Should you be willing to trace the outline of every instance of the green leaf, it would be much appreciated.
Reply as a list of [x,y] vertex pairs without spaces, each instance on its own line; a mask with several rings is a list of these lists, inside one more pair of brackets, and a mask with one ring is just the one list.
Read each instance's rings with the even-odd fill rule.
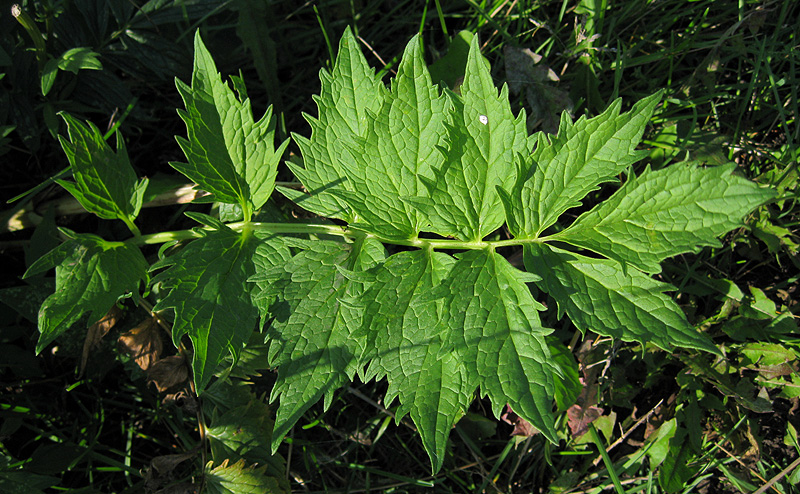
[[89,312],[88,325],[95,323],[104,316],[120,297],[129,292],[138,292],[140,282],[146,280],[148,264],[140,250],[132,245],[119,242],[108,242],[95,235],[87,234],[70,234],[72,238],[36,261],[26,272],[24,278],[56,267],[56,291],[46,299],[39,310],[38,324],[40,335],[36,348],[37,354],[79,319],[85,313]]
[[7,494],[43,494],[59,484],[60,478],[53,476],[41,475],[20,469],[11,470],[4,467],[0,469],[0,489]]
[[42,71],[41,80],[41,91],[43,96],[46,96],[50,91],[56,80],[58,72],[58,59],[50,59],[45,64]]
[[566,346],[553,336],[548,336],[547,340],[551,356],[553,360],[560,368],[562,372],[562,376],[556,376],[555,385],[555,399],[558,411],[562,412],[565,411],[575,403],[584,387],[580,380],[577,363],[574,356]]
[[[247,280],[255,284],[252,293],[252,301],[257,308],[261,317],[262,325],[272,317],[270,311],[280,290],[275,283],[285,271],[283,267],[292,257],[289,249],[281,237],[269,236],[258,245],[253,260],[255,273]],[[268,275],[274,273],[273,277]]]
[[225,355],[230,354],[235,362],[244,344],[255,329],[258,318],[258,311],[252,301],[250,292],[254,286],[246,282],[255,270],[254,258],[259,242],[255,236],[239,234],[220,224],[220,229],[211,231],[204,237],[191,242],[176,255],[160,260],[152,266],[151,270],[169,268],[153,277],[153,283],[161,282],[171,291],[155,305],[154,310],[175,309],[175,319],[172,331],[173,342],[178,345],[183,335],[188,334],[192,342],[194,351],[193,360],[194,381],[199,394],[205,388]]
[[235,461],[245,459],[262,464],[271,459],[272,455],[268,447],[273,425],[270,415],[269,407],[255,398],[247,404],[228,410],[221,414],[215,414],[212,418],[207,430],[207,434],[214,458]]
[[365,284],[345,278],[342,268],[355,272],[363,271],[371,267],[383,258],[383,245],[368,237],[353,244],[328,241],[318,241],[299,243],[305,248],[285,265],[283,276],[276,281],[280,297],[273,310],[275,319],[267,331],[270,364],[278,368],[277,381],[273,388],[270,401],[280,398],[272,444],[273,452],[294,424],[306,410],[324,396],[325,409],[331,404],[334,392],[353,378],[358,370],[358,359],[364,350],[365,337],[357,337],[353,334],[361,324],[363,308],[347,302],[360,298]]
[[278,28],[278,24],[273,22],[275,13],[270,4],[259,0],[235,0],[231,8],[238,11],[236,31],[238,37],[249,51],[259,77],[266,90],[268,100],[274,104],[279,112],[283,106],[281,100],[282,87],[278,76],[279,72],[276,45],[270,33],[271,29]]
[[441,168],[434,168],[435,179],[419,176],[428,191],[427,196],[406,199],[427,216],[431,224],[427,230],[445,236],[452,236],[465,241],[478,241],[501,226],[505,220],[497,188],[510,189],[513,184],[516,171],[514,164],[515,156],[527,150],[527,139],[524,111],[515,119],[510,109],[507,86],[503,86],[499,96],[491,78],[488,62],[481,56],[477,37],[472,38],[461,95],[449,93],[452,108],[448,116],[444,163]]
[[289,140],[283,142],[276,150],[274,146],[275,120],[270,106],[259,121],[254,122],[250,101],[244,93],[241,81],[235,81],[239,96],[223,81],[210,54],[204,45],[198,30],[194,42],[195,54],[191,88],[176,78],[176,84],[187,110],[178,112],[187,127],[188,139],[176,137],[189,163],[170,163],[174,168],[194,181],[203,189],[213,194],[217,201],[240,205],[245,212],[245,219],[249,220],[251,213],[265,203],[273,191],[278,164]]
[[648,153],[634,151],[661,95],[660,92],[638,101],[629,112],[620,114],[621,100],[617,99],[599,116],[589,119],[584,116],[573,123],[566,113],[562,113],[558,134],[554,137],[538,132],[534,152],[524,160],[524,164],[518,172],[517,180],[506,202],[506,212],[511,233],[518,238],[535,238],[556,222],[560,215],[568,209],[579,205],[582,198],[601,184],[612,180],[629,166]]
[[691,163],[674,165],[655,171],[648,169],[639,177],[631,177],[625,185],[610,198],[580,217],[567,229],[555,236],[559,240],[590,249],[610,258],[632,265],[646,272],[657,273],[661,271],[660,262],[668,257],[687,252],[696,252],[703,246],[719,246],[718,236],[742,224],[741,218],[776,194],[772,189],[762,188],[748,180],[731,174],[734,164],[703,169]]
[[459,83],[460,78],[463,82],[463,78],[472,40],[474,36],[471,32],[464,30],[456,34],[450,42],[445,55],[435,61],[429,68],[431,78],[435,84],[443,83],[447,88],[454,89]]
[[685,490],[687,481],[694,476],[699,467],[691,465],[695,455],[692,453],[690,443],[686,439],[687,433],[686,429],[679,427],[670,443],[669,451],[666,455],[660,467],[658,480],[661,487],[666,493],[676,493]]
[[743,297],[739,299],[742,303],[739,307],[739,313],[743,316],[753,319],[760,320],[767,320],[774,319],[778,313],[778,309],[776,305],[760,288],[750,286],[751,297]]
[[248,466],[244,459],[231,464],[227,459],[217,466],[213,468],[213,462],[209,462],[205,467],[204,484],[206,491],[212,494],[248,494],[281,493],[286,492],[281,486],[276,478],[266,474],[267,465],[261,466],[255,464]]
[[87,47],[78,47],[67,50],[59,58],[58,67],[62,70],[68,71],[77,74],[79,70],[83,69],[88,70],[103,70],[102,64],[98,59],[99,53],[93,51]]
[[296,190],[280,187],[280,192],[307,210],[323,216],[351,221],[356,219],[343,200],[331,193],[335,189],[352,190],[352,185],[346,183],[341,161],[350,158],[345,144],[364,134],[368,128],[369,113],[376,113],[383,102],[386,91],[382,83],[369,66],[358,46],[358,42],[348,26],[340,41],[337,59],[332,71],[320,70],[321,88],[319,96],[315,97],[319,114],[317,118],[304,114],[312,130],[311,139],[292,134],[303,155],[303,167],[288,163],[289,168],[308,190],[309,195]]
[[534,300],[525,282],[538,279],[511,266],[506,259],[496,253],[484,250],[473,250],[460,255],[444,283],[446,296],[444,303],[443,320],[448,329],[445,349],[451,348],[466,367],[469,382],[480,386],[482,394],[490,397],[494,414],[497,418],[506,404],[519,416],[531,423],[553,442],[557,442],[552,413],[555,376],[560,375],[560,370],[551,358],[545,336],[553,330],[542,327],[537,311],[545,308]]
[[433,178],[432,168],[442,164],[443,156],[436,148],[443,143],[446,100],[432,83],[423,58],[419,36],[415,36],[407,45],[395,79],[383,105],[369,122],[369,128],[363,138],[355,138],[350,155],[340,163],[347,174],[349,190],[335,189],[334,193],[342,197],[352,208],[360,221],[352,225],[386,238],[413,239],[425,225],[424,217],[399,198],[418,195],[425,191],[418,177]]
[[796,361],[798,355],[791,349],[779,344],[763,342],[746,343],[739,349],[741,366],[755,366],[764,367],[775,366]]
[[68,127],[69,140],[59,136],[62,147],[70,163],[75,182],[57,180],[57,182],[70,192],[86,210],[104,219],[119,219],[131,226],[140,210],[145,190],[148,182],[146,178],[137,182],[137,177],[130,163],[122,137],[117,132],[117,151],[115,152],[106,144],[98,128],[89,121],[88,126],[66,113],[61,113]]
[[525,246],[524,259],[527,270],[543,276],[537,285],[558,302],[559,317],[566,313],[578,329],[584,332],[589,331],[627,341],[636,341],[642,344],[651,343],[669,352],[676,346],[698,349],[719,354],[718,350],[706,336],[694,330],[677,304],[663,293],[675,287],[656,281],[635,269],[624,270],[620,264],[611,260],[591,258],[542,244],[529,244]]
[[219,381],[207,390],[205,403],[212,402],[214,406],[207,416],[211,416],[211,422],[207,429],[207,435],[213,460],[217,462],[224,461],[237,462],[243,459],[249,463],[267,466],[264,474],[276,479],[283,489],[279,492],[290,492],[285,476],[285,460],[279,455],[273,455],[269,447],[274,424],[270,407],[248,390],[248,386],[244,382],[227,380]]
[[81,69],[90,70],[103,70],[102,63],[98,60],[99,54],[86,47],[77,47],[66,51],[59,57],[48,61],[43,68],[41,85],[42,95],[46,96],[51,89],[54,83],[59,69],[77,74]]
[[443,351],[443,337],[448,331],[442,318],[442,303],[429,296],[453,264],[453,258],[447,255],[424,250],[397,253],[375,269],[375,282],[362,298],[367,301],[363,326],[369,335],[365,357],[372,359],[365,377],[387,378],[389,385],[384,403],[389,406],[395,397],[399,397],[400,405],[395,415],[397,422],[409,412],[419,432],[424,446],[431,460],[433,471],[438,471],[443,463],[448,436],[454,424],[466,412],[476,386],[467,379],[465,367],[454,351]]
[[551,413],[554,379],[562,373],[552,362],[544,336],[552,331],[541,327],[537,311],[543,307],[534,301],[525,282],[534,279],[529,275],[517,270],[499,255],[485,251],[471,251],[461,255],[457,261],[447,255],[424,250],[395,254],[373,270],[374,281],[362,298],[366,302],[363,325],[369,335],[365,359],[371,360],[365,377],[387,378],[389,385],[386,398],[387,405],[397,396],[400,401],[397,420],[409,412],[417,427],[435,472],[441,468],[448,436],[453,424],[465,413],[477,386],[492,400],[496,417],[507,403],[521,416],[552,438],[554,433]]
[[659,427],[656,433],[652,433],[647,440],[647,447],[646,452],[650,460],[650,468],[652,469],[661,464],[669,453],[671,439],[675,436],[677,429],[677,419],[673,418],[665,422]]

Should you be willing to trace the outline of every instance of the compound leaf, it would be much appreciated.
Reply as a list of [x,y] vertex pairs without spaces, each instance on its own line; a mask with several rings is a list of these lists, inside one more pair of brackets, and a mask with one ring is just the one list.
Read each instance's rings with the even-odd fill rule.
[[442,319],[442,303],[430,296],[453,264],[453,258],[447,255],[426,250],[397,253],[375,269],[375,282],[362,298],[367,301],[363,326],[368,330],[369,338],[365,358],[372,358],[365,377],[387,378],[389,384],[385,401],[387,406],[398,396],[400,404],[395,416],[398,421],[409,412],[432,462],[433,471],[438,471],[443,463],[448,436],[456,420],[464,414],[472,398],[476,385],[468,381],[465,366],[454,352],[443,350],[443,336],[449,331]]
[[177,254],[159,261],[152,266],[151,270],[169,268],[152,278],[154,283],[161,282],[171,291],[155,305],[154,310],[175,309],[175,319],[172,331],[173,341],[177,347],[182,336],[188,334],[192,342],[194,351],[193,362],[194,380],[199,394],[211,379],[217,366],[227,354],[231,354],[235,362],[243,346],[256,327],[259,313],[251,299],[252,286],[246,282],[255,270],[253,259],[259,243],[255,236],[239,234],[220,224],[219,228],[190,243]]
[[433,84],[423,58],[419,36],[415,36],[407,45],[395,79],[383,105],[369,121],[369,129],[363,138],[356,138],[350,155],[341,162],[348,176],[349,190],[338,189],[333,191],[344,198],[359,218],[359,222],[353,225],[386,238],[398,238],[403,239],[416,237],[425,224],[423,216],[399,198],[419,195],[425,190],[417,176],[433,177],[432,168],[442,163],[443,157],[437,148],[442,142],[445,131],[444,125],[446,100]]
[[337,59],[332,71],[322,69],[320,73],[321,87],[319,96],[315,96],[319,114],[317,118],[304,115],[313,130],[310,139],[293,133],[293,138],[300,148],[304,166],[286,163],[308,191],[308,195],[296,190],[280,187],[280,192],[307,210],[326,217],[344,219],[352,222],[355,218],[344,201],[330,192],[337,189],[352,189],[352,184],[347,183],[341,161],[349,158],[349,149],[344,145],[363,135],[368,128],[369,113],[374,114],[380,108],[386,91],[381,81],[367,63],[351,30],[347,27],[340,41]]
[[506,203],[509,226],[513,227],[512,234],[518,238],[538,237],[540,233],[557,221],[558,217],[568,209],[579,205],[582,198],[600,184],[611,180],[647,153],[634,151],[661,95],[660,91],[637,102],[629,112],[620,114],[621,100],[617,98],[602,115],[589,119],[584,116],[573,123],[567,114],[563,112],[557,136],[551,137],[538,132],[534,152],[524,160],[525,165],[518,171],[518,178],[511,195],[514,207],[509,208]]
[[498,93],[492,81],[488,62],[481,55],[477,37],[473,37],[467,61],[466,72],[460,95],[448,92],[452,106],[446,125],[446,144],[443,150],[444,162],[441,168],[434,170],[435,179],[419,176],[428,191],[427,196],[406,199],[427,216],[431,224],[426,230],[445,236],[452,236],[465,241],[478,241],[501,226],[505,220],[497,188],[509,189],[513,184],[516,171],[514,163],[516,155],[527,150],[527,137],[524,112],[515,119],[510,108],[507,85]]
[[122,136],[117,132],[117,151],[115,152],[108,146],[98,128],[89,121],[88,126],[66,113],[60,113],[67,124],[69,140],[59,135],[60,143],[70,163],[75,182],[61,180],[57,181],[77,199],[86,210],[104,219],[120,219],[131,226],[142,206],[144,194],[148,182],[146,178],[139,181],[130,163]]
[[281,144],[278,149],[274,149],[275,121],[270,106],[259,121],[254,122],[251,106],[240,80],[234,79],[234,85],[239,93],[238,98],[234,92],[222,79],[209,52],[205,47],[198,31],[194,43],[195,53],[191,87],[176,78],[176,85],[186,107],[185,111],[179,110],[179,114],[186,125],[188,139],[176,137],[187,159],[187,163],[170,163],[173,167],[194,181],[203,189],[212,193],[217,201],[241,206],[244,211],[251,212],[261,207],[271,195],[280,158],[288,144],[288,140]]
[[137,292],[141,281],[146,280],[148,264],[140,250],[132,245],[119,242],[108,242],[93,234],[75,234],[64,230],[73,237],[39,259],[28,269],[24,276],[31,276],[56,267],[56,290],[43,303],[39,311],[38,322],[40,337],[36,347],[37,353],[70,327],[85,313],[89,312],[88,325],[93,324],[106,314],[118,298],[129,292]]
[[490,396],[494,413],[498,417],[506,403],[521,417],[528,421],[555,443],[556,437],[551,410],[554,392],[554,381],[560,370],[550,357],[549,349],[544,337],[553,331],[542,326],[537,311],[545,308],[534,300],[526,282],[539,278],[515,269],[503,256],[486,250],[473,250],[460,255],[442,285],[446,286],[443,317],[448,328],[446,348],[451,347],[466,367],[469,382],[480,386],[482,394]]
[[772,189],[762,188],[753,182],[731,174],[735,164],[706,168],[701,168],[691,163],[673,165],[657,171],[646,170],[640,177],[633,177],[610,198],[580,217],[568,228],[556,236],[558,240],[589,249],[649,273],[661,272],[660,262],[666,258],[682,253],[699,250],[703,246],[719,246],[718,236],[742,224],[741,218],[753,209],[775,195]]
[[280,398],[272,444],[273,452],[291,428],[307,409],[324,396],[326,409],[330,404],[335,391],[355,376],[358,369],[358,359],[364,350],[365,338],[353,334],[361,324],[363,308],[347,301],[359,299],[364,289],[364,284],[345,277],[343,269],[355,272],[366,270],[384,257],[383,246],[374,239],[366,238],[354,244],[326,241],[314,241],[301,244],[304,248],[283,267],[283,277],[275,281],[280,296],[273,309],[274,319],[267,332],[267,338],[270,343],[269,356],[270,364],[278,368],[277,381],[273,388],[270,401]]
[[706,336],[694,330],[677,304],[664,293],[675,288],[657,281],[635,269],[624,269],[617,261],[591,258],[546,245],[527,244],[524,253],[524,261],[528,270],[542,276],[537,285],[558,302],[559,317],[566,313],[578,329],[584,333],[588,330],[603,335],[644,344],[649,342],[669,352],[676,346],[698,349],[714,353],[720,352]]

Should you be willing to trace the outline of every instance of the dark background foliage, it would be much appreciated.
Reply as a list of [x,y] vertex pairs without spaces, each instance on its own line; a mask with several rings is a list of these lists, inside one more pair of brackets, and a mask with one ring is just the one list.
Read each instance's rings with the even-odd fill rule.
[[[657,168],[688,157],[712,165],[735,160],[739,173],[780,190],[779,200],[759,210],[719,248],[667,261],[660,277],[680,289],[675,295],[693,323],[714,337],[728,358],[715,364],[687,354],[667,354],[577,333],[568,344],[583,367],[582,407],[562,416],[563,441],[556,449],[538,436],[510,436],[520,425],[512,416],[498,422],[479,399],[453,431],[446,467],[433,478],[416,434],[407,419],[397,425],[379,400],[384,385],[353,383],[327,411],[313,406],[282,449],[291,490],[300,491],[493,492],[589,492],[612,483],[592,441],[571,434],[575,414],[593,418],[625,487],[650,492],[750,492],[783,473],[773,489],[785,493],[797,488],[798,470],[784,471],[798,456],[798,340],[796,334],[798,251],[797,163],[798,159],[798,3],[791,0],[697,2],[634,0],[620,2],[588,1],[326,0],[303,2],[275,0],[27,1],[19,5],[39,28],[43,49],[11,14],[12,1],[0,4],[0,197],[6,201],[38,186],[36,192],[3,206],[0,245],[4,270],[0,283],[0,487],[21,486],[19,492],[133,492],[196,488],[201,456],[191,456],[156,475],[155,458],[198,451],[198,408],[190,395],[165,400],[132,359],[117,347],[117,337],[137,325],[137,309],[130,303],[88,357],[85,371],[78,373],[88,331],[81,323],[36,357],[36,310],[53,286],[52,278],[20,279],[28,265],[59,242],[55,224],[110,239],[123,238],[125,231],[86,215],[59,210],[66,193],[49,180],[69,166],[55,135],[66,134],[60,111],[94,122],[103,132],[118,129],[124,137],[135,169],[164,190],[174,185],[167,162],[182,158],[173,136],[185,131],[174,110],[182,105],[173,80],[191,78],[193,32],[199,28],[223,75],[243,75],[257,116],[271,103],[279,115],[279,137],[310,131],[301,113],[315,114],[320,68],[330,66],[340,34],[351,25],[370,64],[389,80],[408,39],[420,31],[430,64],[446,54],[462,28],[477,33],[498,85],[509,82],[516,110],[527,109],[529,129],[551,131],[563,109],[575,116],[597,114],[618,96],[625,106],[663,87],[667,95],[645,136],[650,155],[643,163]],[[95,52],[103,70],[58,70],[53,87],[43,96],[40,72],[46,62],[80,46]],[[145,210],[140,221],[147,232],[181,228],[186,210],[207,211],[208,205],[173,205]],[[657,443],[674,460],[630,462],[674,420],[673,441]],[[255,392],[269,392],[272,375],[264,369],[261,377],[245,377]],[[552,315],[544,323],[561,328],[569,323]],[[293,215],[292,205],[278,200],[277,211]],[[278,180],[294,180],[282,167]],[[602,188],[593,201],[608,196]]]

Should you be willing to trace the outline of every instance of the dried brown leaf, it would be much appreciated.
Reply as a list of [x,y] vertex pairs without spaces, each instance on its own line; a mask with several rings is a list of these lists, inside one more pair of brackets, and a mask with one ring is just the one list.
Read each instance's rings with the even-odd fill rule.
[[150,462],[150,467],[156,471],[159,475],[165,475],[170,473],[181,463],[196,456],[197,452],[195,451],[190,451],[190,452],[179,454],[164,455],[153,458]]
[[173,493],[184,492],[189,493],[197,490],[187,490],[192,485],[184,485],[186,490],[173,491],[165,489],[163,491],[156,491],[161,487],[171,482],[174,478],[173,471],[180,463],[193,458],[197,455],[197,451],[191,451],[186,453],[166,455],[154,457],[151,461],[145,475],[145,489],[149,492],[168,492]]
[[120,336],[118,340],[118,346],[120,351],[124,352],[133,357],[141,369],[146,371],[159,359],[163,349],[163,343],[160,334],[159,327],[154,318],[147,318],[138,325]]
[[567,92],[557,88],[552,84],[560,81],[559,77],[552,69],[542,62],[543,57],[526,48],[524,49],[507,46],[504,49],[505,66],[509,89],[513,95],[524,91],[530,113],[527,121],[528,131],[532,132],[540,128],[547,133],[553,134],[557,133],[562,110],[572,112],[573,104]]
[[185,483],[176,484],[154,492],[153,494],[195,494],[199,493],[200,486],[198,484],[187,482],[183,482]]
[[197,414],[200,408],[200,401],[192,394],[187,392],[187,388],[185,387],[177,391],[166,394],[162,400],[162,404],[166,406],[175,406],[183,409],[184,413],[192,415]]
[[173,389],[185,384],[189,375],[189,371],[185,361],[180,355],[175,355],[159,360],[149,367],[147,371],[149,381],[155,384],[158,391],[163,392]]
[[603,346],[595,345],[593,341],[587,339],[576,352],[576,357],[579,363],[583,376],[579,379],[583,386],[575,404],[567,410],[568,425],[574,438],[579,437],[587,432],[589,425],[603,414],[603,409],[596,406],[599,402],[598,391],[598,381],[605,367],[597,364],[607,360],[605,354],[607,350]]
[[79,378],[83,375],[87,364],[89,355],[94,348],[96,348],[102,339],[118,321],[123,312],[120,308],[114,305],[103,318],[88,328],[83,348],[79,373]]
[[505,412],[501,416],[501,420],[513,426],[514,428],[511,434],[513,436],[520,436],[529,437],[537,434],[540,432],[527,421],[520,417],[507,406]]
[[571,407],[567,410],[568,420],[568,424],[574,438],[580,437],[587,432],[590,424],[602,415],[603,411],[602,409],[596,406],[590,406],[586,408],[576,404]]

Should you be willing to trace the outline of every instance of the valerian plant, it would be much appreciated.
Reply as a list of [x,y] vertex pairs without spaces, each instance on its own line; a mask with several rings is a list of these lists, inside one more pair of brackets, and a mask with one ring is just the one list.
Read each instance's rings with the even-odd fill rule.
[[[275,145],[275,119],[270,110],[256,122],[240,78],[224,83],[198,33],[191,85],[176,81],[186,108],[179,113],[187,127],[187,138],[177,137],[187,162],[171,164],[219,203],[239,206],[242,221],[224,224],[219,218],[193,213],[198,229],[141,235],[134,224],[146,183],[134,177],[121,137],[114,153],[95,129],[65,115],[70,139],[61,139],[76,181],[62,183],[91,213],[124,221],[134,235],[126,242],[110,242],[94,235],[67,232],[71,239],[31,266],[29,274],[56,267],[56,291],[41,308],[39,351],[88,311],[92,324],[118,298],[158,283],[166,293],[154,308],[175,313],[172,333],[175,345],[187,334],[192,343],[194,383],[201,394],[225,358],[236,359],[254,331],[263,331],[269,365],[278,370],[270,401],[279,401],[272,440],[273,451],[307,409],[322,398],[328,408],[336,391],[355,378],[388,380],[387,405],[398,399],[397,420],[410,413],[436,471],[442,466],[448,433],[478,392],[490,399],[495,416],[507,405],[555,443],[554,400],[565,400],[564,373],[551,354],[550,328],[544,327],[538,314],[546,308],[534,297],[532,287],[550,295],[578,329],[628,341],[650,343],[669,352],[677,347],[720,353],[711,339],[693,328],[669,294],[673,287],[652,278],[665,258],[719,244],[717,237],[740,225],[743,217],[775,194],[733,173],[734,164],[708,168],[689,162],[634,174],[631,167],[647,153],[636,149],[662,94],[645,97],[624,114],[618,99],[600,116],[573,121],[564,113],[557,135],[527,134],[524,113],[513,115],[505,86],[498,92],[474,37],[459,92],[438,87],[425,66],[419,36],[408,43],[396,76],[388,88],[369,67],[350,30],[345,31],[333,70],[322,70],[317,117],[307,116],[311,136],[292,135],[303,159],[287,163],[304,190],[278,187],[278,191],[307,211],[339,223],[259,223],[254,215],[274,193],[276,172],[288,142]],[[628,177],[614,194],[570,223],[564,214],[601,185],[624,175]],[[138,246],[179,241],[183,247],[149,266]],[[518,269],[496,250],[508,246],[522,247],[525,271]]]

